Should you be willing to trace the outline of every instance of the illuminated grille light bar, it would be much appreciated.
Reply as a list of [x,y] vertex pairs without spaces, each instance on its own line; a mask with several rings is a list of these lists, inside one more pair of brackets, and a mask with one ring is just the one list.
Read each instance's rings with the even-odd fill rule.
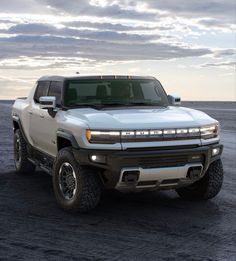
[[219,127],[218,125],[215,125],[211,126],[207,126],[200,128],[201,135],[203,139],[207,139],[217,137],[219,132]]
[[150,135],[156,136],[159,135],[163,135],[163,131],[161,130],[151,130],[150,133]]
[[149,131],[143,130],[145,131],[136,131],[136,136],[145,136],[149,135]]
[[174,135],[176,132],[176,130],[172,129],[166,129],[168,130],[164,130],[163,133],[165,135]]
[[208,127],[204,127],[200,129],[202,135],[210,135],[214,132],[215,128],[215,126],[210,126]]
[[188,129],[177,129],[176,132],[178,134],[187,134],[188,133]]
[[105,131],[93,130],[86,130],[87,140],[92,143],[107,143],[112,144],[120,142],[124,139],[127,142],[143,141],[154,140],[183,139],[194,139],[199,138],[206,139],[213,138],[218,136],[219,129],[219,125],[209,125],[211,126],[206,126],[199,128],[193,127],[195,128],[187,128],[171,129],[157,130],[159,129],[153,130],[135,130],[115,131],[103,130]]
[[123,137],[128,137],[136,135],[135,134],[135,132],[133,131],[122,131],[122,133],[121,133]]
[[114,144],[115,143],[120,142],[120,131],[102,131],[90,130],[86,130],[86,134],[87,140],[91,143],[102,143],[106,144],[106,143],[110,144]]
[[96,135],[101,136],[101,135],[116,136],[120,136],[120,132],[118,131],[91,131],[91,135],[95,135],[96,137]]
[[201,132],[210,131],[214,131],[216,127],[214,126],[209,126],[207,127],[203,127],[199,130],[201,130]]
[[194,134],[199,133],[200,129],[199,131],[199,128],[190,128],[189,131],[189,133]]

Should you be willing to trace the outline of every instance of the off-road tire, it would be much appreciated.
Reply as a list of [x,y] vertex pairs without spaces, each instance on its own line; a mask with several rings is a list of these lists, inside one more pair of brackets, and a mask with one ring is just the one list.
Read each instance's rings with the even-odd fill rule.
[[216,196],[220,191],[222,186],[224,173],[223,175],[223,167],[221,159],[219,159],[211,163],[207,171],[203,177],[203,178],[191,185],[190,186],[178,189],[176,191],[179,195],[181,198],[189,200],[207,200],[212,198]]
[[[56,199],[59,206],[65,210],[76,212],[87,212],[97,206],[100,200],[101,194],[101,183],[98,175],[96,171],[87,167],[80,166],[74,157],[72,150],[72,148],[68,147],[59,151],[57,156],[54,162],[53,173],[53,186]],[[66,199],[63,194],[60,188],[60,179],[59,174],[61,166],[66,163],[69,163],[73,168],[76,179],[77,188],[75,194],[72,199]]]
[[[31,173],[35,171],[36,166],[28,160],[27,144],[19,128],[14,133],[14,160],[15,164],[16,172],[20,174],[27,174]],[[17,156],[17,145],[18,147],[19,145],[18,154],[18,159]]]

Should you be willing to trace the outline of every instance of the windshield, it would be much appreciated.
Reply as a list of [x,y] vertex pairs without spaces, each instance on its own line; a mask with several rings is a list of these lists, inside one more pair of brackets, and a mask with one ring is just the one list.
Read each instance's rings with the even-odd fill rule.
[[143,80],[138,80],[134,79],[130,80],[119,80],[114,79],[110,80],[74,80],[68,81],[65,91],[65,107],[94,106],[149,106],[168,106],[168,102],[167,97],[160,83],[156,80],[145,79]]

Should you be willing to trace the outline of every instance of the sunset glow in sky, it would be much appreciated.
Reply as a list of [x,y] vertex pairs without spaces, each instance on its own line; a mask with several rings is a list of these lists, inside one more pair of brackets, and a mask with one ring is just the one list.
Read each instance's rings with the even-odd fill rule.
[[230,0],[173,0],[89,0],[0,0],[0,99],[13,99],[19,96],[26,96],[37,78],[43,75],[71,75],[78,71],[82,74],[107,74],[148,75],[157,77],[162,83],[168,93],[180,95],[183,100],[236,100],[236,38],[235,33],[236,13],[236,0]]

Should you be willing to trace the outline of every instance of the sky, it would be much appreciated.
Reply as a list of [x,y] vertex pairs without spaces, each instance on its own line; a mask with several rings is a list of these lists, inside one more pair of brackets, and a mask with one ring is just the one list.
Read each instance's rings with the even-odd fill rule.
[[236,0],[230,0],[145,0],[18,0],[0,0],[0,99],[12,99],[27,95],[37,79],[43,75],[72,75],[78,72],[82,75],[86,74],[97,75],[103,74],[116,75],[145,75],[154,76],[161,81],[168,94],[175,94],[181,96],[182,100],[198,100],[213,101],[221,100],[236,101]]

